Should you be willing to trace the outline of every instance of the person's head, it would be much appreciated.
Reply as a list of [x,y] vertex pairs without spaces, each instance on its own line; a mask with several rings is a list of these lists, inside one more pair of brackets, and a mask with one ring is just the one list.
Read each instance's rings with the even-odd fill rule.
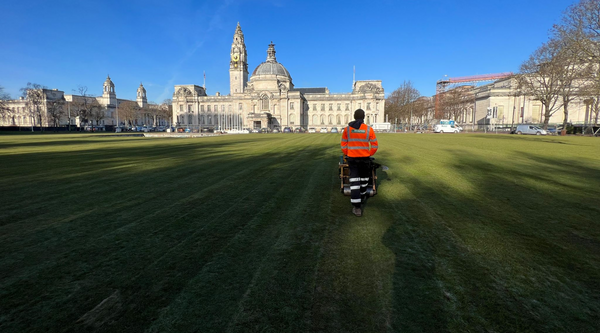
[[357,109],[354,113],[354,119],[357,120],[364,120],[365,116],[365,114],[364,110],[360,109]]

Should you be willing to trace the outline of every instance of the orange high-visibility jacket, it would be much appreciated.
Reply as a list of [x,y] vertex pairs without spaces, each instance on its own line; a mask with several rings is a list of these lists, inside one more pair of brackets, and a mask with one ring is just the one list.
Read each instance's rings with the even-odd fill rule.
[[375,154],[378,148],[378,143],[373,129],[369,126],[363,123],[358,129],[348,126],[343,130],[341,142],[341,148],[344,155],[351,157],[369,157]]

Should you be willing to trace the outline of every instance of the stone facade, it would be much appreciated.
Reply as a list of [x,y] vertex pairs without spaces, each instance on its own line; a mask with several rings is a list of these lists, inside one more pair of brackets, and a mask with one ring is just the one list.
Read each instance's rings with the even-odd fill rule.
[[[488,125],[500,127],[509,127],[515,124],[542,124],[544,121],[544,111],[542,103],[536,100],[531,96],[523,96],[517,92],[517,83],[515,78],[507,78],[474,88],[474,107],[466,111],[456,120],[461,124],[479,126]],[[569,103],[569,122],[575,124],[593,123],[592,114],[582,98],[577,98]],[[561,124],[564,118],[564,114],[561,107],[550,117],[549,124]],[[488,108],[490,112],[490,116],[488,118]]]
[[238,23],[234,35],[230,55],[230,95],[223,96],[218,93],[211,96],[207,95],[205,88],[197,85],[175,85],[173,97],[173,119],[176,126],[198,130],[207,128],[216,129],[266,128],[299,127],[342,127],[352,120],[354,109],[363,108],[367,114],[366,123],[384,122],[385,101],[384,92],[380,80],[356,81],[351,93],[331,94],[327,88],[296,88],[289,72],[276,58],[275,45],[271,42],[268,47],[266,61],[258,65],[248,81],[248,72],[247,53],[242,30]]

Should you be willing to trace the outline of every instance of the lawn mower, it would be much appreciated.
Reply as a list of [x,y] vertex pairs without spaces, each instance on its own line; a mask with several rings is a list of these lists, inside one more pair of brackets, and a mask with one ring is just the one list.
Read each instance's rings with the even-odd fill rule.
[[[339,167],[339,175],[341,183],[340,186],[340,191],[346,196],[350,196],[351,194],[349,178],[350,172],[346,156],[340,156]],[[376,170],[381,167],[381,164],[374,162],[374,158],[370,156],[369,160],[369,164],[371,171],[369,178],[367,189],[367,197],[374,197],[377,193],[377,175]]]

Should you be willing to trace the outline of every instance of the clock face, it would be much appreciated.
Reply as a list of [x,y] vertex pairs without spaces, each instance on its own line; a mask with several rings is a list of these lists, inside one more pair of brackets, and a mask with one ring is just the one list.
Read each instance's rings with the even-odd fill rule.
[[233,54],[232,56],[232,60],[234,61],[238,61],[239,59],[239,58],[238,54]]

